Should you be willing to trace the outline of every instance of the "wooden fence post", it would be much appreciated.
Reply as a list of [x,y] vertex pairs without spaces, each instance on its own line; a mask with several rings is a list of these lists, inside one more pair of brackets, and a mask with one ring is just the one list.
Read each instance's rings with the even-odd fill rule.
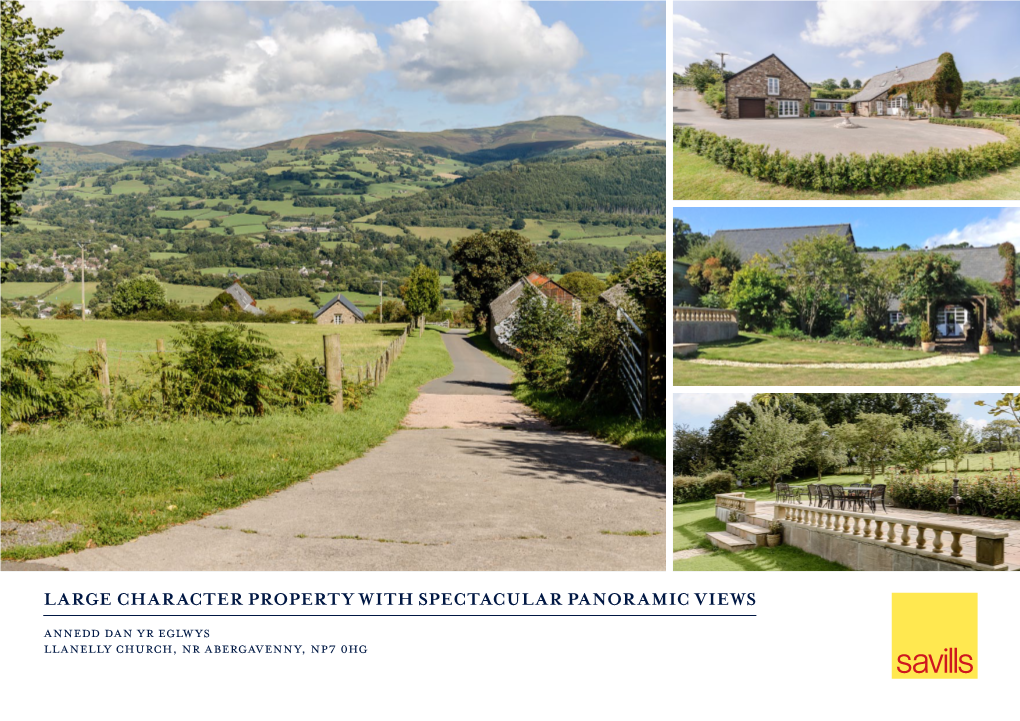
[[332,406],[336,412],[343,412],[343,390],[342,367],[341,340],[339,334],[323,335],[325,367],[326,378],[331,389],[335,394]]
[[97,339],[96,344],[96,349],[100,364],[99,371],[100,390],[103,397],[106,401],[107,408],[111,405],[111,396],[106,339]]

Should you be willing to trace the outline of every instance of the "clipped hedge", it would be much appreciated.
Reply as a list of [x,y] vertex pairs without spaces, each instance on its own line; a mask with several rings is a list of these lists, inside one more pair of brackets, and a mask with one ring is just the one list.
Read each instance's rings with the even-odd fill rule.
[[984,98],[974,100],[970,105],[971,109],[984,115],[1003,115],[1020,114],[1020,97],[1010,100]]
[[913,151],[901,156],[876,153],[868,157],[855,153],[827,158],[819,152],[799,159],[786,151],[770,151],[769,146],[749,143],[688,126],[674,126],[674,142],[678,147],[709,159],[717,164],[756,179],[801,189],[837,193],[870,190],[891,190],[909,186],[923,186],[971,178],[1020,164],[1020,128],[990,121],[933,119],[928,122],[987,129],[1003,134],[1008,141],[989,143],[975,147],[953,150],[933,149],[920,153]]
[[693,476],[678,476],[673,478],[673,504],[711,499],[718,493],[731,493],[735,479],[734,475],[727,471],[712,472],[703,477]]
[[[960,493],[962,500],[961,514],[1010,519],[1020,519],[1020,489],[1016,482],[1008,483],[1002,478],[990,475],[979,477],[973,480],[963,479],[960,484]],[[944,476],[901,476],[891,481],[886,491],[898,507],[939,512],[947,512],[947,500],[952,494],[952,481]]]

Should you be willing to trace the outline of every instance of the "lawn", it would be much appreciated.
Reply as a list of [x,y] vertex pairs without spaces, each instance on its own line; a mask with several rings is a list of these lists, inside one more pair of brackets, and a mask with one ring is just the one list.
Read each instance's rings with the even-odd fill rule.
[[[18,323],[57,336],[58,347],[54,359],[65,364],[73,361],[79,351],[93,349],[98,338],[106,338],[112,376],[116,375],[138,381],[143,355],[154,353],[157,339],[164,338],[166,350],[173,351],[172,339],[176,337],[173,322],[105,320],[44,320],[16,319],[4,318],[0,323],[3,333],[16,332]],[[374,361],[403,328],[402,324],[364,324],[324,327],[311,324],[257,323],[249,326],[266,335],[270,344],[283,354],[285,360],[292,360],[297,354],[307,358],[321,358],[323,350],[322,335],[338,333],[342,336],[342,348],[345,365],[358,366]],[[5,334],[0,341],[0,348],[7,348],[8,340]]]
[[6,282],[0,285],[0,297],[7,299],[12,299],[32,297],[38,297],[52,290],[57,287],[60,283],[48,282]]
[[981,178],[925,187],[889,192],[863,192],[851,195],[800,190],[756,180],[731,170],[726,169],[705,158],[673,147],[673,197],[677,200],[924,200],[1013,200],[1020,197],[1020,168],[1016,167]]
[[470,334],[469,339],[473,345],[492,359],[514,372],[513,396],[557,426],[584,431],[595,437],[617,446],[641,452],[666,464],[666,431],[664,422],[656,419],[642,421],[629,414],[605,414],[582,406],[576,401],[560,397],[546,391],[528,386],[520,377],[520,368],[518,363],[499,352],[484,332]]
[[163,423],[141,423],[103,428],[71,424],[5,437],[2,460],[3,520],[28,522],[49,519],[65,524],[78,524],[82,529],[67,542],[45,546],[4,548],[3,558],[15,560],[36,558],[85,548],[87,544],[114,545],[265,496],[307,478],[310,474],[351,461],[386,439],[398,427],[422,384],[451,372],[452,365],[438,332],[428,330],[422,340],[413,335],[382,386],[366,400],[361,409],[340,414],[330,412],[280,413],[257,419],[226,421],[195,420]]
[[702,359],[785,364],[812,363],[894,362],[925,359],[926,355],[920,351],[890,347],[875,347],[826,342],[801,341],[782,339],[767,335],[743,332],[735,340],[699,344],[697,357]]

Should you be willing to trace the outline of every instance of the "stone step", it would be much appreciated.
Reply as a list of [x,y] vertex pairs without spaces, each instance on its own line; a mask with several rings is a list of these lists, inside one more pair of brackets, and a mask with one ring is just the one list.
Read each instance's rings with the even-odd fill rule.
[[752,549],[756,547],[755,543],[744,539],[727,532],[710,532],[705,534],[712,545],[723,550],[733,552],[737,552]]
[[727,523],[726,528],[727,532],[744,540],[751,541],[757,546],[766,546],[767,544],[765,537],[769,533],[769,529],[748,523]]
[[758,527],[767,528],[773,519],[769,516],[758,514],[748,516],[747,522]]

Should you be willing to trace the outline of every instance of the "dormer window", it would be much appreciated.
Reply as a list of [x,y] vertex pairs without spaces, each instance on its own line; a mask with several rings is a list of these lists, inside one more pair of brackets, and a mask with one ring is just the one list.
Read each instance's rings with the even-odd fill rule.
[[780,91],[779,86],[779,77],[767,77],[767,91],[768,95],[779,95]]

